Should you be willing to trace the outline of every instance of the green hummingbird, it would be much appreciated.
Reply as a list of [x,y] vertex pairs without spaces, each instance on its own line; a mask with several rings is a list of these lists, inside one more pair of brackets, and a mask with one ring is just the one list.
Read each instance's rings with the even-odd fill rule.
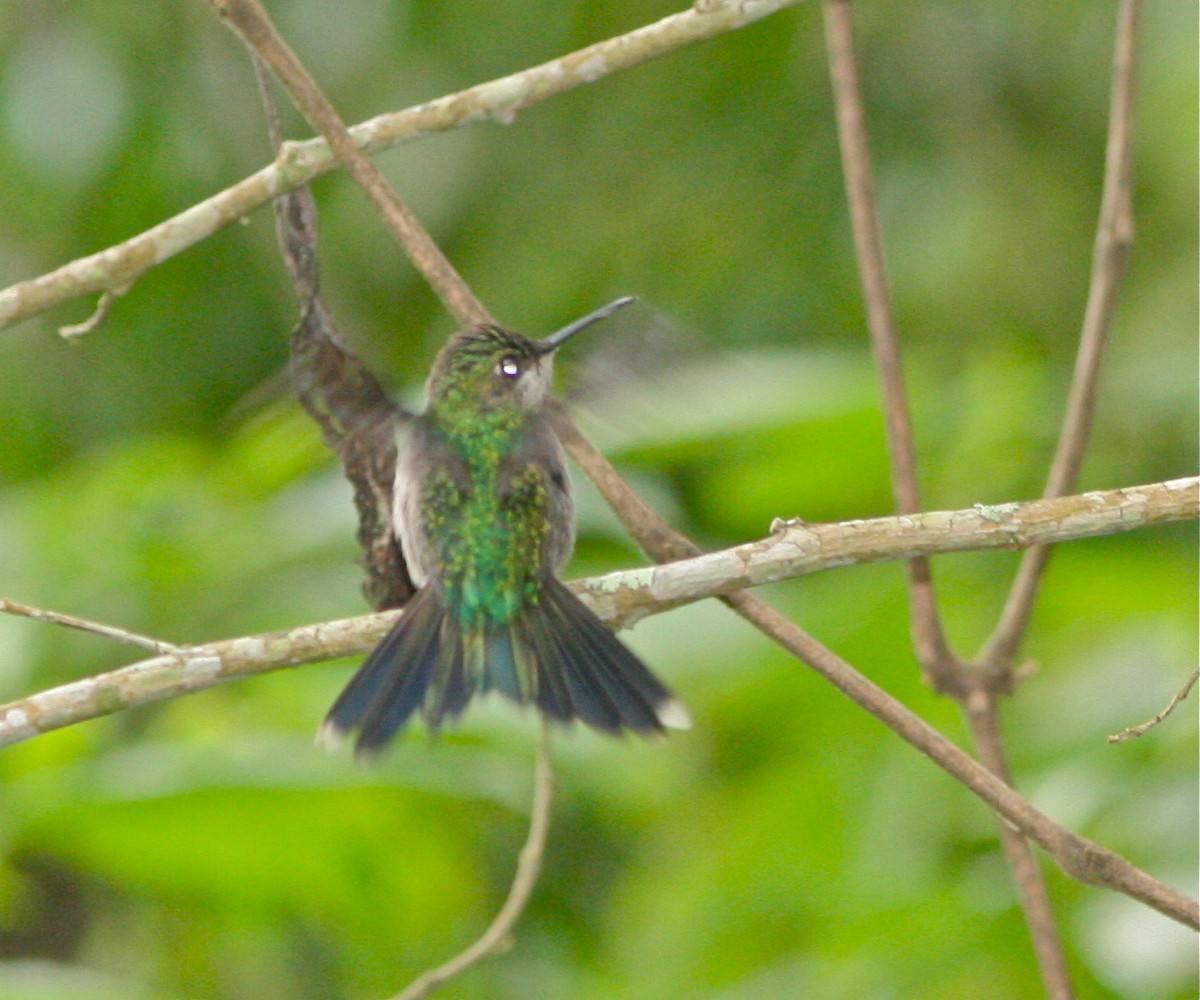
[[574,548],[574,505],[563,452],[546,414],[555,351],[572,336],[634,300],[626,296],[538,341],[491,324],[476,326],[454,335],[437,356],[428,380],[426,410],[402,422],[392,517],[416,590],[396,624],[365,661],[328,713],[321,735],[333,743],[357,729],[356,752],[367,757],[383,749],[417,711],[433,731],[462,713],[473,695],[495,689],[520,704],[532,703],[549,719],[564,723],[575,719],[609,734],[626,729],[649,735],[690,725],[687,712],[668,690],[558,578]]

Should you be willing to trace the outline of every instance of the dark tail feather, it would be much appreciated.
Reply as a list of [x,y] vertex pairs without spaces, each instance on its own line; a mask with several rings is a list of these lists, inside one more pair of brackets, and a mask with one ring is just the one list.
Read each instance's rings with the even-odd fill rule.
[[533,647],[537,664],[537,703],[544,712],[554,718],[576,718],[604,732],[619,732],[623,727],[640,733],[661,733],[667,728],[686,728],[691,724],[685,709],[632,652],[625,647],[608,627],[556,578],[546,579],[539,602],[525,610],[523,633]]
[[319,734],[326,743],[337,744],[345,734],[358,727],[356,753],[366,756],[376,752],[391,740],[425,698],[438,663],[445,613],[437,594],[428,586],[421,588],[406,605],[402,617],[369,656],[332,707]]
[[626,728],[645,735],[690,725],[685,709],[611,631],[557,579],[548,578],[537,602],[526,607],[510,627],[485,629],[464,635],[431,585],[423,586],[405,607],[403,616],[373,651],[332,707],[320,732],[323,741],[336,745],[348,733],[357,729],[356,754],[371,757],[389,743],[418,709],[431,729],[460,714],[476,692],[495,688],[516,702],[534,702],[543,714],[560,723],[576,719],[604,732],[616,733]]

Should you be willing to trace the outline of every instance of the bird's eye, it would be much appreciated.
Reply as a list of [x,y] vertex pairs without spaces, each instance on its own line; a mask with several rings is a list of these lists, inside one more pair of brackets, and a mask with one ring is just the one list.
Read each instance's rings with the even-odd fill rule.
[[521,366],[518,359],[511,356],[507,356],[498,363],[496,369],[496,373],[501,376],[508,378],[517,378],[521,373]]

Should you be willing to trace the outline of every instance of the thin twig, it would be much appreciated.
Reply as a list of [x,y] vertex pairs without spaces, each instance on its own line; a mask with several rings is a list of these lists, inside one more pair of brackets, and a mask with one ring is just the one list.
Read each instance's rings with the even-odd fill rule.
[[97,622],[60,612],[38,608],[6,599],[0,598],[0,612],[64,626],[102,636],[124,644],[132,645],[162,654],[177,654],[183,652],[184,648],[168,642],[139,634],[122,628]]
[[1126,729],[1121,732],[1108,737],[1108,743],[1115,743],[1122,742],[1131,738],[1140,737],[1163,721],[1172,713],[1179,703],[1186,699],[1200,678],[1200,669],[1192,674],[1186,683],[1173,697],[1165,708],[1148,721]]
[[[1118,13],[1110,113],[1102,197],[1093,258],[1091,280],[1074,373],[1062,428],[1044,494],[1048,497],[1064,495],[1075,488],[1093,420],[1101,363],[1133,237],[1132,186],[1132,134],[1134,119],[1140,0],[1122,0]],[[1010,670],[1028,626],[1039,587],[1050,553],[1050,548],[1033,548],[1023,558],[997,626],[981,650],[976,661],[992,670]]]
[[[623,625],[704,597],[835,567],[910,557],[914,551],[933,553],[1032,544],[1048,537],[1060,540],[1098,536],[1200,516],[1200,476],[1188,479],[1054,500],[822,525],[794,524],[756,542],[683,560],[679,557],[700,550],[661,523],[639,497],[621,505],[626,524],[648,551],[679,560],[665,565],[624,571],[578,581],[572,587],[606,621]],[[0,746],[118,711],[196,691],[242,676],[364,653],[374,646],[396,619],[396,612],[385,612],[195,646],[51,689],[0,707]],[[560,430],[576,458],[616,496],[622,481],[611,465],[586,442]],[[598,472],[601,459],[609,472]],[[642,508],[630,517],[633,503]]]
[[505,902],[482,935],[470,946],[445,963],[423,974],[398,995],[393,1000],[418,1000],[488,956],[508,946],[514,927],[525,909],[539,876],[544,855],[554,790],[554,780],[551,753],[551,727],[549,721],[542,719],[535,769],[535,785],[529,830],[526,841],[520,853],[516,872]]
[[367,154],[360,149],[338,113],[278,32],[257,0],[209,0],[244,41],[270,68],[306,119],[327,141],[337,157],[378,210],[409,258],[422,274],[460,325],[467,326],[491,321],[490,315],[411,211],[402,201]]
[[[522,71],[417,105],[370,119],[350,129],[355,140],[366,152],[379,152],[399,144],[483,121],[509,123],[521,112],[551,98],[705,40],[729,33],[795,4],[802,0],[757,0],[753,3],[726,3],[709,10],[687,10]],[[126,289],[152,268],[245,216],[283,192],[295,189],[338,166],[324,139],[286,144],[278,160],[247,178],[146,231],[112,247],[68,263],[51,272],[0,290],[0,330],[78,297]]]
[[59,332],[64,339],[71,340],[77,339],[92,332],[101,326],[107,318],[119,292],[112,290],[105,290],[100,296],[94,311],[85,321],[60,327]]
[[[1018,895],[1020,906],[1027,925],[1048,1000],[1071,1000],[1075,995],[1066,961],[1062,939],[1053,910],[1045,879],[1029,842],[1023,834],[998,818],[997,829]],[[1013,780],[999,727],[998,696],[993,691],[981,690],[964,706],[976,752],[981,763],[1011,787]]]
[[[852,17],[848,0],[826,0],[824,7],[826,38],[846,189],[874,359],[880,378],[894,496],[898,514],[916,513],[920,508],[913,435],[895,322],[889,294],[876,209],[869,148],[855,54]],[[955,661],[944,634],[936,600],[931,568],[927,560],[918,556],[907,563],[912,637],[918,659],[928,676],[935,677]]]

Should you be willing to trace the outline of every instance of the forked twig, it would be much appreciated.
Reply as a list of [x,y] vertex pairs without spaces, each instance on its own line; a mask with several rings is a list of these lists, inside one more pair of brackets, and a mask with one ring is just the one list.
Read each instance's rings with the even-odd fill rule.
[[[823,8],[847,191],[874,352],[882,380],[894,489],[901,512],[917,506],[917,487],[908,412],[873,200],[869,152],[858,80],[849,0],[826,0]],[[1007,782],[1011,779],[999,727],[997,697],[1012,689],[1015,650],[1027,627],[1038,584],[1049,550],[1039,546],[1026,555],[994,636],[975,664],[955,656],[943,637],[927,562],[910,562],[909,586],[913,636],[917,657],[933,687],[958,699],[967,715],[980,759]],[[1106,168],[1105,201],[1097,243],[1097,265],[1066,422],[1047,488],[1050,496],[1068,492],[1077,475],[1091,422],[1100,356],[1127,244],[1130,213],[1128,183],[1129,161],[1128,137],[1136,11],[1126,3],[1119,22],[1111,140]],[[1047,994],[1054,1000],[1070,1000],[1074,995],[1044,879],[1024,839],[1003,823],[999,831],[1030,930]]]

